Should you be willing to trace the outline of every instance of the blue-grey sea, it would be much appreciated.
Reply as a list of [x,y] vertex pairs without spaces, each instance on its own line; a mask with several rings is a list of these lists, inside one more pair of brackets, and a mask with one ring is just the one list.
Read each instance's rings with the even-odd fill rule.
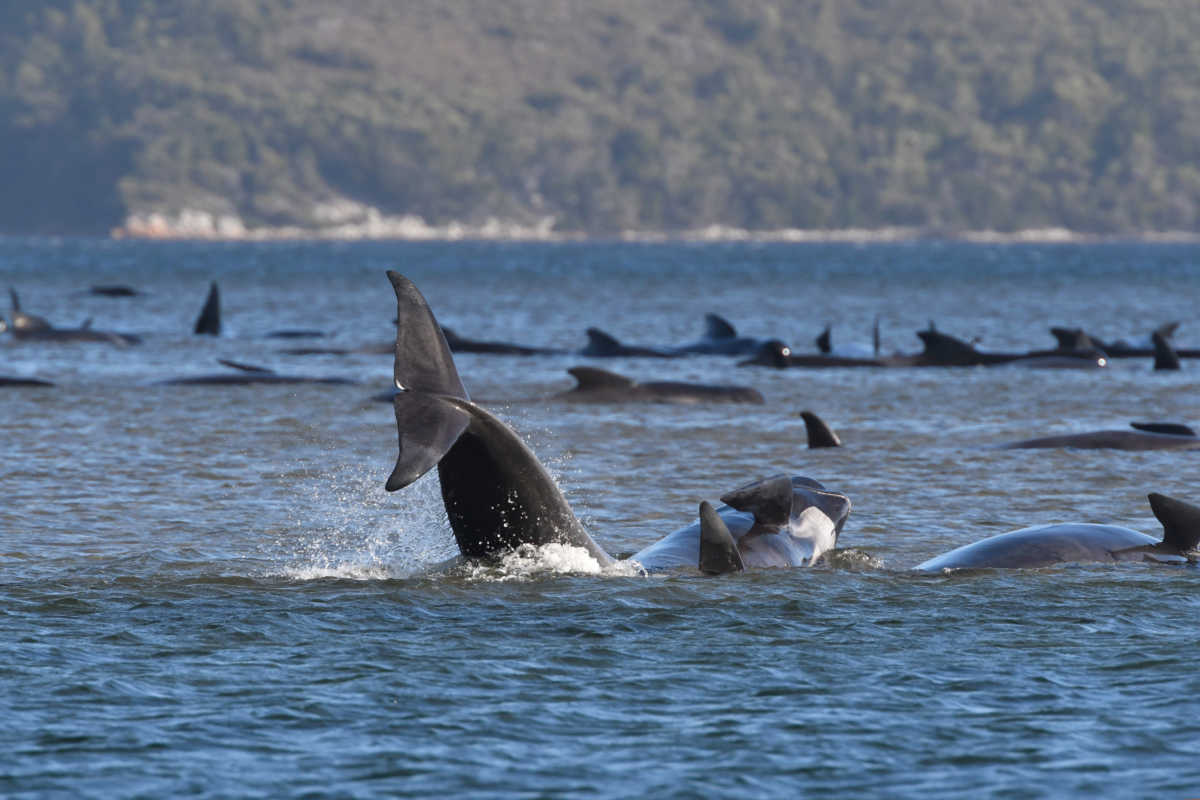
[[[676,345],[699,338],[705,312],[721,312],[745,335],[782,338],[803,353],[828,323],[836,350],[868,352],[877,316],[885,353],[918,351],[916,331],[929,325],[996,350],[1051,348],[1050,325],[1081,326],[1103,339],[1137,338],[1178,319],[1177,345],[1200,346],[1200,246],[1176,244],[334,243],[193,243],[0,239],[0,285],[55,325],[137,333],[141,346],[0,341],[0,375],[41,377],[54,387],[0,389],[0,796],[19,798],[230,797],[751,798],[838,797],[1200,797],[1200,570],[1129,563],[917,576],[910,568],[932,555],[992,534],[1040,523],[1076,521],[1124,525],[1158,536],[1145,494],[1155,491],[1200,503],[1200,453],[998,449],[1014,439],[1156,421],[1200,422],[1200,361],[1157,374],[1147,359],[1121,360],[1100,371],[993,368],[770,370],[716,355],[674,360],[459,355],[458,369],[473,398],[512,425],[546,463],[597,542],[625,554],[695,519],[698,502],[778,472],[809,475],[853,500],[835,558],[813,568],[761,570],[713,578],[689,572],[651,575],[546,553],[447,571],[437,565],[456,554],[434,473],[392,495],[383,490],[398,450],[393,410],[371,397],[389,388],[395,302],[385,269],[412,277],[442,322],[467,337],[579,350],[591,325],[633,344]],[[569,405],[552,397],[574,384],[565,369],[585,362],[636,377],[753,385],[765,405]],[[222,372],[218,358],[353,384],[162,385],[163,379]],[[801,410],[817,411],[842,436],[843,448],[808,451]],[[215,339],[191,330],[212,280],[219,285],[225,330]],[[141,294],[117,299],[87,293],[99,284],[128,284]],[[278,329],[320,329],[320,339],[284,340],[266,335]],[[285,355],[300,345],[366,351],[337,355]]]

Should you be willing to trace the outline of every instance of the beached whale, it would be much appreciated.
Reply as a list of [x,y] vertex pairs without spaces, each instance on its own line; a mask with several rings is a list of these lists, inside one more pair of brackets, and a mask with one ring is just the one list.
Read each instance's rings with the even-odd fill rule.
[[1184,563],[1200,557],[1195,551],[1200,539],[1200,507],[1156,493],[1148,495],[1153,513],[1163,527],[1162,541],[1142,533],[1120,526],[1080,523],[1041,525],[997,535],[955,549],[924,562],[915,568],[922,571],[977,568],[1029,568],[1077,562],[1154,561],[1173,563]]
[[763,404],[764,399],[760,392],[750,387],[734,385],[707,384],[673,381],[654,381],[640,382],[616,373],[596,368],[579,366],[566,370],[577,380],[577,385],[568,391],[556,395],[555,399],[571,402],[619,403],[626,402],[674,403],[679,404],[724,403],[742,403]]
[[[446,513],[461,554],[468,558],[492,558],[526,545],[565,544],[583,549],[602,566],[615,561],[582,527],[560,489],[533,452],[511,428],[469,399],[442,331],[426,301],[412,282],[397,272],[387,272],[397,299],[397,325],[393,379],[396,392],[393,399],[400,453],[385,487],[389,492],[404,488],[436,466]],[[802,566],[811,563],[834,544],[851,508],[846,496],[828,491],[811,479],[779,476],[746,485],[723,496],[724,506],[715,510],[730,534],[727,538],[698,522],[635,554],[633,558],[648,570],[682,567],[699,568],[702,526],[709,532],[708,541],[734,541],[743,566]]]

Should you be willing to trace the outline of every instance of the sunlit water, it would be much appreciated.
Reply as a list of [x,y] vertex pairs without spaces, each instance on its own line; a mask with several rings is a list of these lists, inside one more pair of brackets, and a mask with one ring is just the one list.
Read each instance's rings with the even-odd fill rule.
[[[391,408],[369,398],[390,385],[389,355],[285,356],[278,351],[301,344],[351,348],[388,342],[396,309],[384,269],[397,268],[418,283],[442,322],[471,337],[579,349],[591,324],[634,344],[678,344],[698,338],[705,311],[722,312],[747,335],[781,337],[803,352],[828,322],[837,346],[864,348],[879,315],[887,351],[914,351],[926,323],[999,350],[1050,347],[1050,324],[1080,325],[1105,338],[1129,337],[1180,319],[1179,345],[1199,345],[1200,248],[1180,246],[296,244],[242,245],[0,240],[0,276],[20,292],[25,308],[65,327],[83,323],[143,335],[143,346],[22,344],[0,336],[0,374],[41,376],[56,388],[1,390],[0,502],[0,795],[19,797],[213,796],[761,797],[830,796],[1183,796],[1200,794],[1200,685],[1194,665],[1200,573],[1193,569],[1087,565],[918,577],[909,568],[946,549],[1013,528],[1064,520],[1119,524],[1159,534],[1144,495],[1152,490],[1199,501],[1195,452],[1001,451],[994,445],[1037,435],[1124,426],[1132,419],[1197,422],[1198,363],[1168,375],[1131,360],[1099,372],[978,369],[780,371],[736,367],[725,357],[598,363],[631,376],[749,384],[767,396],[765,406],[571,406],[544,399],[569,387],[577,357],[459,356],[459,369],[473,396],[513,424],[547,464],[595,538],[618,555],[694,520],[698,504],[750,480],[783,472],[808,475],[851,497],[854,507],[833,563],[806,570],[766,570],[714,579],[692,574],[647,576],[627,565],[607,570],[571,551],[519,552],[500,565],[436,566],[455,555],[434,474],[391,496],[382,489],[397,452]],[[357,385],[157,386],[160,379],[221,371],[220,357],[290,373],[352,378]],[[219,280],[227,332],[215,340],[189,334],[210,282]],[[807,451],[801,410],[818,411],[843,437],[843,449]],[[145,294],[128,300],[89,296],[89,285],[127,283]],[[276,328],[319,328],[330,335],[307,343],[266,338]]]

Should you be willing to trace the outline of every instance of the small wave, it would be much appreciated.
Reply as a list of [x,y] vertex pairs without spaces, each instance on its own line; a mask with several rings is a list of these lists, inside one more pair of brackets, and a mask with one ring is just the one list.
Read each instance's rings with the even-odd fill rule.
[[865,551],[854,548],[846,548],[844,549],[836,549],[825,553],[822,557],[830,568],[842,570],[879,570],[885,568],[883,560]]

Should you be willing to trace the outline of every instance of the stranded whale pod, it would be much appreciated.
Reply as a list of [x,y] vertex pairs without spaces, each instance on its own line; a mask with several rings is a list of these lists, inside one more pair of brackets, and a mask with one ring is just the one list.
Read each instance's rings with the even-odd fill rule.
[[[461,554],[469,558],[493,558],[524,545],[560,543],[583,548],[602,566],[614,559],[596,543],[579,522],[557,484],[531,450],[511,428],[471,400],[457,372],[449,346],[424,298],[407,277],[388,271],[397,299],[398,318],[393,376],[396,392],[393,399],[399,444],[397,462],[386,484],[387,491],[402,489],[436,466],[448,519]],[[725,505],[715,509],[745,566],[800,566],[810,564],[834,545],[851,507],[846,496],[826,490],[810,478],[780,476],[744,486],[722,498]],[[710,532],[707,540],[727,549],[728,544],[708,514],[706,518],[668,536],[632,557],[646,569],[700,568],[701,524]]]

